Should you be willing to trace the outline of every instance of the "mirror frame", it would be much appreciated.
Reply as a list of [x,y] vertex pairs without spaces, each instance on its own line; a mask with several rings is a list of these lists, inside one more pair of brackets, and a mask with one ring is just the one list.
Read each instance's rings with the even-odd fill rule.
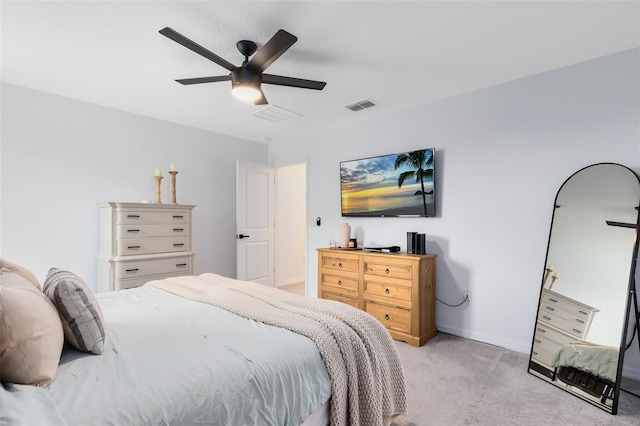
[[626,300],[626,308],[620,340],[618,360],[612,405],[610,411],[605,404],[600,404],[586,398],[564,386],[558,384],[548,378],[543,378],[544,374],[532,368],[535,338],[545,282],[546,268],[548,261],[549,252],[557,207],[558,197],[565,186],[574,176],[583,171],[594,166],[609,165],[621,167],[629,171],[638,181],[638,185],[640,189],[640,175],[628,167],[617,163],[603,162],[586,166],[571,174],[562,184],[558,190],[554,199],[551,222],[541,281],[533,335],[529,360],[527,367],[528,372],[538,378],[596,406],[601,409],[614,415],[617,414],[617,410],[620,393],[624,356],[627,346],[627,341],[629,329],[629,319],[632,307],[635,315],[636,324],[632,333],[638,333],[638,347],[640,351],[640,315],[638,307],[635,278],[639,247],[640,215],[640,196],[638,199],[636,208],[638,212],[635,227],[635,232],[631,258]]

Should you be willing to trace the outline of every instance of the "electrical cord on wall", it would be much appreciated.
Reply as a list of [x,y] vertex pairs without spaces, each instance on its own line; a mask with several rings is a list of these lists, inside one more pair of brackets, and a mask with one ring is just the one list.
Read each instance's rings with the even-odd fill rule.
[[467,294],[461,303],[455,305],[449,304],[437,298],[436,299],[438,302],[442,303],[447,306],[452,307],[458,307],[462,305],[466,302],[467,302],[469,297]]

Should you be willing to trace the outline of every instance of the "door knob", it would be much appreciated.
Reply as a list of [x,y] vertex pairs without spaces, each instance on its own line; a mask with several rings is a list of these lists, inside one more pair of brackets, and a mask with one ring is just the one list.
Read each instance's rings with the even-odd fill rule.
[[235,238],[240,239],[248,238],[250,237],[249,235],[239,234],[235,236],[237,237]]

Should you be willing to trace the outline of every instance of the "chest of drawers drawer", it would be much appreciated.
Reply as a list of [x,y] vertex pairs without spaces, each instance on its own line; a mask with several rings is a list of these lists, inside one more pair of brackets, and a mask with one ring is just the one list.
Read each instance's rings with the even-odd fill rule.
[[[393,284],[389,283],[381,282],[372,278],[365,276],[364,283],[364,296],[365,300],[373,301],[379,303],[402,307],[410,310],[412,301],[411,294],[411,288],[410,283],[404,283],[401,281],[395,281]],[[401,284],[409,284],[408,286]]]
[[359,260],[356,255],[356,257],[344,255],[342,256],[326,256],[322,257],[322,264],[320,265],[323,269],[330,270],[336,272],[338,271],[342,273],[346,272],[349,273],[349,272],[357,275],[359,270]]
[[322,273],[321,285],[325,286],[335,292],[336,291],[340,292],[343,291],[358,292],[358,276],[342,275],[338,275],[330,271],[326,273]]
[[365,301],[365,311],[377,319],[387,328],[393,330],[407,333],[411,333],[411,310],[376,303],[369,301]]
[[412,262],[406,262],[401,259],[392,262],[372,256],[364,255],[364,274],[369,275],[399,279],[410,280],[412,277]]
[[154,275],[173,274],[191,270],[191,256],[181,256],[162,259],[139,260],[116,262],[115,267],[115,279],[118,280],[143,276]]
[[157,237],[169,237],[181,235],[188,235],[188,227],[182,224],[163,224],[151,225],[134,224],[130,225],[117,225],[116,230],[116,238],[119,239],[134,238]]
[[187,236],[180,237],[158,238],[135,238],[118,240],[117,243],[116,255],[118,256],[148,254],[151,253],[163,253],[185,251],[189,246],[189,241]]
[[115,220],[117,224],[188,224],[189,220],[189,214],[185,211],[158,211],[140,210],[118,209]]
[[357,292],[340,292],[340,293],[329,290],[325,290],[321,293],[320,297],[324,299],[336,301],[340,302],[345,303],[358,309],[358,296]]

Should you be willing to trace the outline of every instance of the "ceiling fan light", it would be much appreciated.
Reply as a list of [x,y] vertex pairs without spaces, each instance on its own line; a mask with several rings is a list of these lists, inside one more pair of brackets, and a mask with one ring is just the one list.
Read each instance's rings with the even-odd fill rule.
[[261,94],[260,90],[254,86],[249,84],[238,83],[233,86],[232,91],[233,96],[241,100],[246,101],[254,101],[260,98]]

